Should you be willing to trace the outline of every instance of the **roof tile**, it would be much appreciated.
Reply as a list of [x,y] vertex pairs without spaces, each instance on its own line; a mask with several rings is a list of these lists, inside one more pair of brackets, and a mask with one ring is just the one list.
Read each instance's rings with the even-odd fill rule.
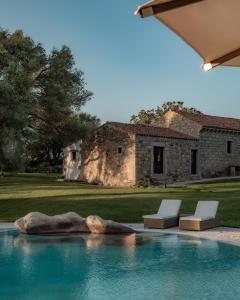
[[240,119],[224,117],[214,116],[209,115],[192,113],[184,111],[177,111],[177,113],[178,113],[189,119],[198,123],[202,126],[205,127],[217,128],[221,129],[236,130],[240,131]]
[[106,124],[124,131],[137,135],[150,136],[168,138],[180,139],[191,140],[196,140],[196,138],[189,135],[178,132],[169,128],[165,128],[163,127],[150,125],[134,124],[115,122],[107,122]]

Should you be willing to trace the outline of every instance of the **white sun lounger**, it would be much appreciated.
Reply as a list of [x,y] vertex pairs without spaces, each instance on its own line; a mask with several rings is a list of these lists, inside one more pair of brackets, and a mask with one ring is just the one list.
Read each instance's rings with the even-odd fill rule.
[[181,217],[179,221],[179,228],[183,230],[193,230],[200,231],[219,226],[216,220],[216,216],[218,208],[219,202],[217,201],[199,201],[197,205],[196,210],[194,215],[185,217]]
[[160,207],[157,214],[143,216],[144,222],[144,227],[147,228],[156,228],[163,229],[175,226],[178,226],[179,212],[182,200],[162,200]]

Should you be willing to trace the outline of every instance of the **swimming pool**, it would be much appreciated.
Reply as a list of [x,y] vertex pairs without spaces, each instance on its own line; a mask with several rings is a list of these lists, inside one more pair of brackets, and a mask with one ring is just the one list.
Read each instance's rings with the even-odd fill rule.
[[23,235],[13,232],[0,232],[0,300],[22,300],[79,300],[119,300],[128,299],[133,300],[178,299],[238,299],[240,294],[240,247],[230,245],[213,241],[175,235],[143,234],[123,236],[97,235],[83,235],[31,236]]

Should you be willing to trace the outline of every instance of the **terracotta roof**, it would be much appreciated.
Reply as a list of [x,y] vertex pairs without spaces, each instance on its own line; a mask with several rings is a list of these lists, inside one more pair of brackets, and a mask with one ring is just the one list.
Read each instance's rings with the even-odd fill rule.
[[234,130],[240,130],[240,119],[224,117],[214,116],[202,114],[198,114],[187,112],[182,111],[178,111],[176,112],[187,118],[200,124],[201,126],[206,127],[216,128]]
[[169,128],[165,128],[157,126],[149,125],[134,124],[115,122],[107,122],[106,124],[119,129],[136,135],[151,136],[155,137],[172,138],[179,139],[192,140],[196,140],[196,138],[189,135],[178,132]]

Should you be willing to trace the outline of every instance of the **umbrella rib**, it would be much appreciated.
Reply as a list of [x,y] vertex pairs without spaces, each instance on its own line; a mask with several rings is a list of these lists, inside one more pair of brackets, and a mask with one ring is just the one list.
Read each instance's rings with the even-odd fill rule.
[[159,14],[170,10],[180,8],[189,5],[204,1],[206,0],[173,0],[171,1],[170,1],[154,5],[146,7],[140,8],[138,12],[142,18]]
[[240,56],[240,48],[237,49],[222,56],[218,58],[211,61],[210,63],[213,65],[220,65],[238,56]]

